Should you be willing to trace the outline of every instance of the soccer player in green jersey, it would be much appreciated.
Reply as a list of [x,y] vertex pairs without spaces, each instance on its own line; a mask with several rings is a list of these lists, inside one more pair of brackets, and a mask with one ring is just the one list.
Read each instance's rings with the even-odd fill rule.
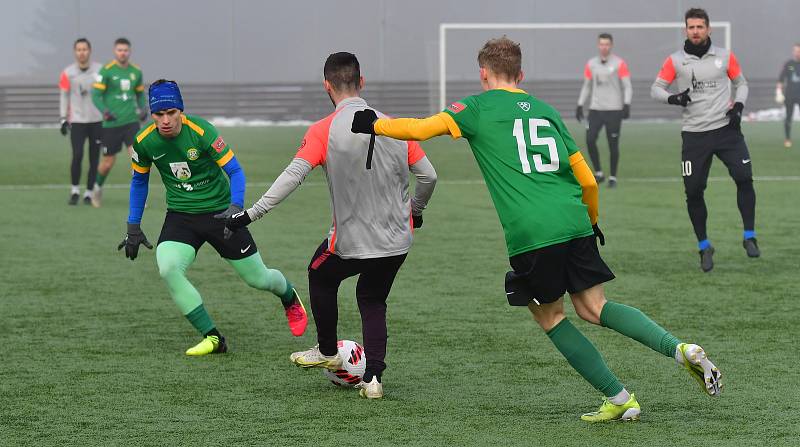
[[[158,80],[149,89],[150,108],[154,122],[137,134],[131,152],[133,172],[130,193],[130,206],[126,237],[119,246],[131,260],[136,259],[140,243],[152,249],[140,226],[148,191],[149,172],[153,165],[157,168],[166,189],[167,212],[156,249],[156,257],[160,275],[166,282],[170,294],[182,313],[204,338],[200,343],[185,352],[191,356],[226,352],[228,346],[205,309],[199,293],[186,277],[186,271],[193,262],[201,246],[208,241],[250,287],[271,292],[282,300],[291,333],[295,336],[303,335],[307,324],[307,314],[294,287],[280,271],[266,268],[249,231],[245,229],[233,233],[225,228],[224,219],[242,210],[246,182],[244,173],[233,152],[212,124],[198,117],[182,114],[184,108],[180,90],[174,81]],[[223,176],[223,172],[230,178],[230,185]]]
[[509,304],[528,307],[536,321],[575,370],[606,398],[598,411],[584,414],[581,419],[591,422],[638,419],[641,411],[637,401],[610,370],[596,348],[564,315],[563,296],[567,291],[578,315],[588,322],[610,328],[643,344],[683,365],[708,395],[720,393],[720,374],[700,346],[681,342],[636,308],[606,300],[602,284],[615,277],[600,256],[596,243],[604,244],[604,236],[597,225],[598,207],[598,190],[596,181],[557,111],[547,104],[518,88],[523,78],[520,46],[503,37],[488,41],[479,53],[480,79],[484,92],[454,103],[443,112],[425,119],[378,119],[372,110],[356,111],[351,131],[421,141],[439,135],[466,138],[485,180],[503,228],[512,270],[506,274],[506,293]]
[[146,101],[141,69],[130,61],[130,41],[124,37],[116,40],[114,46],[115,59],[101,69],[93,86],[92,99],[96,107],[103,115],[102,130],[103,156],[99,164],[96,182],[90,201],[95,208],[101,206],[102,186],[115,162],[117,153],[121,151],[123,143],[130,152],[134,137],[140,128],[139,123],[147,118]]

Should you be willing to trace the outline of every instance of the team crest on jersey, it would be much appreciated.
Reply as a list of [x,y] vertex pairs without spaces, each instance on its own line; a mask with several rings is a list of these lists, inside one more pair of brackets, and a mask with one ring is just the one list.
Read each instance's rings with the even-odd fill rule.
[[459,102],[455,102],[448,106],[448,109],[455,113],[458,113],[462,111],[467,107],[465,104]]
[[212,146],[215,150],[217,153],[221,153],[224,148],[225,148],[226,144],[220,135],[217,138],[212,145]]
[[525,101],[521,102],[517,102],[517,104],[523,111],[527,112],[530,110],[531,106],[529,102],[523,102]]
[[136,74],[134,73],[130,73],[130,79],[131,81],[135,81],[136,79]]
[[169,164],[172,172],[174,176],[180,180],[184,181],[189,179],[192,175],[187,162],[176,162]]
[[715,65],[717,69],[721,69],[723,65],[723,62],[721,58],[716,58],[714,62]]
[[199,157],[199,151],[195,148],[189,148],[187,151],[187,158],[192,161],[197,160]]

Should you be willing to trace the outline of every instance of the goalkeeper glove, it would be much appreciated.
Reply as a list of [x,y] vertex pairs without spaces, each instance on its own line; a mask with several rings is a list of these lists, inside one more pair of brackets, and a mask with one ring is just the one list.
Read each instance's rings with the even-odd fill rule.
[[741,130],[741,125],[742,113],[744,105],[740,102],[736,102],[730,110],[725,114],[730,118],[729,125],[732,128],[736,130]]
[[213,216],[216,219],[224,220],[224,232],[223,236],[226,240],[230,238],[237,229],[247,226],[251,221],[246,211],[243,211],[243,208],[235,204],[231,204],[226,210]]
[[690,88],[687,89],[680,93],[672,95],[668,97],[668,104],[679,105],[685,107],[692,101],[689,95]]
[[375,134],[374,129],[374,123],[378,118],[374,110],[367,109],[355,112],[351,128],[352,133]]
[[630,104],[624,104],[622,112],[622,118],[625,119],[629,119],[630,117]]
[[782,90],[781,87],[776,87],[775,96],[775,102],[778,104],[784,104],[785,100],[785,98]]
[[603,234],[598,225],[599,224],[593,224],[592,227],[596,240],[599,241],[600,245],[603,246],[605,245],[605,239]]
[[131,260],[135,260],[138,254],[140,243],[149,249],[152,249],[153,247],[142,231],[139,223],[127,223],[127,232],[126,236],[118,246],[118,251],[125,247],[125,256]]
[[60,123],[60,133],[65,137],[68,133],[70,128],[70,124],[65,118],[61,118]]
[[580,105],[578,105],[576,109],[575,116],[578,122],[582,122],[584,118],[583,107]]

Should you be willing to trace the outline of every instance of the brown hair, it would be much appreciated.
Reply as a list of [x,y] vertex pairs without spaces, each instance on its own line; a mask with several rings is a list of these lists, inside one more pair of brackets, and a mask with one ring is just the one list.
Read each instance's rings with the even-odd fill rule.
[[347,52],[338,52],[329,55],[324,65],[323,71],[324,79],[328,81],[336,91],[355,91],[359,90],[360,82],[360,65],[358,60],[354,54]]
[[478,53],[478,63],[481,68],[487,68],[497,75],[505,77],[509,80],[516,80],[521,70],[521,62],[522,56],[519,44],[509,39],[505,35],[499,38],[489,40]]
[[704,9],[698,8],[691,8],[685,12],[685,22],[688,22],[688,19],[692,18],[699,19],[703,19],[705,22],[705,26],[709,26],[710,22],[709,17],[707,13]]

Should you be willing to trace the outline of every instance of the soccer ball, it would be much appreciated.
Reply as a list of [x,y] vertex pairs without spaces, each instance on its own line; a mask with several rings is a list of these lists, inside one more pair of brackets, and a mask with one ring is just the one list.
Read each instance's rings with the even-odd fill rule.
[[324,369],[323,374],[334,384],[338,386],[352,387],[361,382],[364,373],[366,368],[366,358],[364,353],[364,349],[359,343],[349,340],[339,340],[337,344],[338,352],[343,361],[343,368],[335,371]]

